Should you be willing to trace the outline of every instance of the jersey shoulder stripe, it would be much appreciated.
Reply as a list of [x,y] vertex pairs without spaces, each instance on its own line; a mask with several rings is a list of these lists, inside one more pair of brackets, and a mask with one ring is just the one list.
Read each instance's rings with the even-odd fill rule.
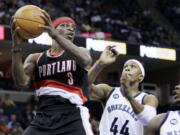
[[113,87],[112,88],[112,89],[109,93],[106,98],[106,102],[107,101],[115,90],[117,88]]
[[160,130],[162,126],[166,121],[168,117],[170,112],[167,112],[164,117],[164,118],[160,124],[156,133],[156,135],[160,135]]
[[73,86],[62,83],[57,81],[51,80],[45,80],[41,81],[37,82],[36,81],[35,86],[37,90],[41,87],[49,87],[62,89],[68,92],[76,94],[84,101],[82,102],[86,102],[87,100],[87,99],[84,95],[81,88],[80,88]]

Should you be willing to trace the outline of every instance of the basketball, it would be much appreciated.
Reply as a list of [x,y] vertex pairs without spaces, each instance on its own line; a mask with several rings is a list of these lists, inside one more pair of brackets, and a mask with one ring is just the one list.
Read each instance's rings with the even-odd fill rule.
[[25,39],[34,38],[38,36],[43,32],[43,28],[40,28],[39,25],[44,25],[45,23],[43,19],[40,17],[43,16],[43,13],[42,13],[40,8],[36,6],[32,5],[27,5],[22,7],[17,10],[14,16],[15,22],[15,27],[20,27],[19,31],[18,31],[20,36]]

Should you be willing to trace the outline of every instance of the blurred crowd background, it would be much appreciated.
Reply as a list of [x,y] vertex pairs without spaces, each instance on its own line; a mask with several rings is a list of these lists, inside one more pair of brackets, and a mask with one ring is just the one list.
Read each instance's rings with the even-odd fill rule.
[[155,0],[155,6],[156,12],[154,13],[150,8],[142,8],[138,1],[139,0],[110,0],[99,0],[97,1],[89,0],[35,0],[37,1],[30,0],[0,0],[0,23],[9,25],[11,18],[17,9],[27,4],[33,4],[38,6],[47,11],[50,15],[53,21],[54,20],[59,17],[64,16],[68,16],[73,17],[76,21],[78,25],[77,33],[80,35],[84,33],[89,34],[87,33],[99,32],[99,36],[103,32],[111,33],[111,39],[127,41],[131,43],[144,43],[156,46],[165,46],[169,47],[174,46],[179,47],[173,37],[172,33],[169,32],[169,27],[164,27],[163,24],[161,25],[158,19],[154,18],[155,14],[163,13],[159,15],[164,15],[165,19],[170,22],[170,25],[173,25],[175,29],[180,30],[179,20],[180,14],[180,0]]
[[[180,48],[179,39],[177,39],[177,35],[180,31],[180,0],[154,0],[153,6],[154,10],[150,10],[151,7],[142,8],[142,0],[73,0],[0,0],[0,24],[6,25],[10,25],[11,18],[17,9],[25,5],[30,4],[36,5],[48,12],[53,20],[57,19],[58,17],[65,16],[69,16],[75,19],[78,25],[76,33],[77,33],[77,36],[94,36],[97,38],[104,38],[107,36],[108,39],[119,41],[124,41],[131,44],[144,44],[154,46],[160,46],[169,47]],[[6,94],[0,98],[0,135],[21,135],[23,131],[32,120],[35,114],[37,100],[35,96],[31,96],[31,98],[27,99],[27,102],[23,103],[16,102],[11,99],[10,95]],[[28,91],[33,91],[33,87],[29,88],[25,88],[16,87],[13,82],[11,72],[0,72],[0,89],[5,90],[20,91],[24,91],[24,88]],[[118,79],[116,73],[114,74],[110,74],[107,83],[113,86],[118,84]],[[165,106],[162,108],[158,108],[160,113],[171,108],[174,106]],[[93,124],[97,129],[96,122],[92,121]],[[156,18],[164,19],[163,22]]]

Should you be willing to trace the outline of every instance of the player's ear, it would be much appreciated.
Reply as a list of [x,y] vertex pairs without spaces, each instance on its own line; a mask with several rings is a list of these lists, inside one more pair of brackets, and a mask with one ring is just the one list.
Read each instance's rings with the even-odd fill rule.
[[141,74],[139,74],[139,78],[138,79],[140,83],[144,78],[145,77]]

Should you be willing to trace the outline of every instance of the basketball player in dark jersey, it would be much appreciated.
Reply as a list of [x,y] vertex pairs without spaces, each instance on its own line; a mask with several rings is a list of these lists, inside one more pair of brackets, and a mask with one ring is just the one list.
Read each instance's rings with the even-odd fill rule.
[[87,81],[87,72],[86,70],[91,64],[92,59],[88,51],[84,48],[78,47],[72,42],[74,38],[76,25],[75,21],[71,18],[67,17],[63,17],[57,20],[54,27],[48,14],[43,10],[42,12],[45,16],[41,17],[46,21],[46,26],[39,26],[44,28],[53,39],[51,48],[48,50],[41,53],[30,54],[25,61],[23,65],[22,60],[22,50],[20,44],[22,40],[18,33],[19,28],[14,28],[14,22],[12,22],[12,37],[13,41],[12,50],[12,65],[13,75],[15,82],[19,85],[26,86],[33,82],[34,82],[36,90],[36,94],[38,97],[38,107],[37,112],[35,118],[22,135],[93,135],[89,121],[89,116],[88,109],[82,105],[88,100]]
[[[180,110],[176,110],[178,111],[168,111],[167,113],[163,113],[158,115],[151,120],[147,128],[147,133],[145,134],[150,135],[179,135],[180,133]],[[175,102],[180,102],[180,85],[177,85],[175,88],[175,94],[174,99],[175,97]]]

